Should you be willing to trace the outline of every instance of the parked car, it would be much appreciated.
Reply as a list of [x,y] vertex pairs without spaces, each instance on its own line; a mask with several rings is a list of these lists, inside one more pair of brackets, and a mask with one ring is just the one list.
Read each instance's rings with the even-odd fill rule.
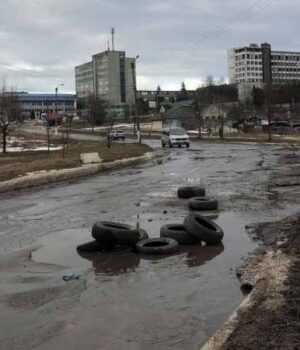
[[296,133],[300,133],[300,123],[293,123],[292,126],[292,131]]
[[176,127],[172,128],[164,128],[162,131],[162,136],[161,141],[162,147],[164,147],[168,144],[170,148],[176,145],[180,148],[183,144],[187,147],[191,146],[190,145],[190,141],[189,137],[184,129],[179,127]]
[[110,139],[115,140],[116,140],[120,139],[124,141],[126,137],[125,133],[122,131],[116,130],[112,130],[109,133],[109,135]]
[[287,134],[291,132],[291,128],[288,122],[284,121],[277,121],[275,122],[271,122],[271,129],[272,133],[284,135],[285,134]]

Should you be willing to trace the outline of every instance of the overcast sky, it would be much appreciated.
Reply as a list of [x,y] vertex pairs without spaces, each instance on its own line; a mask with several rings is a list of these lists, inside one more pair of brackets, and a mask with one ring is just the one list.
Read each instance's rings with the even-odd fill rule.
[[0,79],[5,79],[6,85],[15,89],[36,92],[53,92],[58,83],[65,83],[59,91],[74,92],[74,66],[90,60],[91,55],[105,50],[110,36],[110,27],[115,26],[115,49],[126,51],[127,56],[140,56],[137,65],[138,89],[156,89],[158,84],[164,89],[177,89],[184,80],[187,88],[193,89],[200,85],[208,74],[218,78],[227,77],[227,48],[246,45],[253,43],[269,42],[275,50],[300,51],[299,21],[300,15],[300,0],[118,0],[0,0]]

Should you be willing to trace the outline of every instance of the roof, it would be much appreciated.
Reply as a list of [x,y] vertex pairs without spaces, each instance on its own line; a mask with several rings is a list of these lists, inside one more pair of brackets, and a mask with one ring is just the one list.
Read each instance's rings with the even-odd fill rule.
[[186,118],[191,118],[195,117],[196,113],[195,107],[193,103],[193,100],[189,100],[185,101],[182,101],[174,103],[172,108],[166,111],[165,116],[166,119],[179,119],[183,117]]

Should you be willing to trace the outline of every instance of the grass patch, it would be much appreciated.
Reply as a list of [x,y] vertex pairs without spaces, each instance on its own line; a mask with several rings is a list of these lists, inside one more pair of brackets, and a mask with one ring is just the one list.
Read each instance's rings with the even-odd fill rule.
[[[0,153],[0,181],[9,180],[24,175],[29,172],[57,169],[71,168],[80,166],[80,153],[98,152],[100,157],[106,162],[114,160],[139,156],[151,150],[151,149],[148,145],[131,144],[113,143],[109,149],[103,142],[89,141],[80,141],[70,140],[68,147],[65,151],[65,157],[63,158],[63,150],[51,151],[49,156],[47,151],[39,151],[11,152],[6,154]],[[58,144],[58,140],[51,139],[51,144]]]

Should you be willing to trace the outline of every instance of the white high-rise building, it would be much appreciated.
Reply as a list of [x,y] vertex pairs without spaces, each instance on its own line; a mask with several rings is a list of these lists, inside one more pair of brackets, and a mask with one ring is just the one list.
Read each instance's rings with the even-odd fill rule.
[[240,83],[252,83],[252,85],[261,85],[264,83],[271,83],[277,85],[296,83],[300,83],[300,52],[271,51],[271,46],[268,44],[263,44],[259,46],[255,44],[248,46],[228,49],[228,70],[229,82],[233,84]]

